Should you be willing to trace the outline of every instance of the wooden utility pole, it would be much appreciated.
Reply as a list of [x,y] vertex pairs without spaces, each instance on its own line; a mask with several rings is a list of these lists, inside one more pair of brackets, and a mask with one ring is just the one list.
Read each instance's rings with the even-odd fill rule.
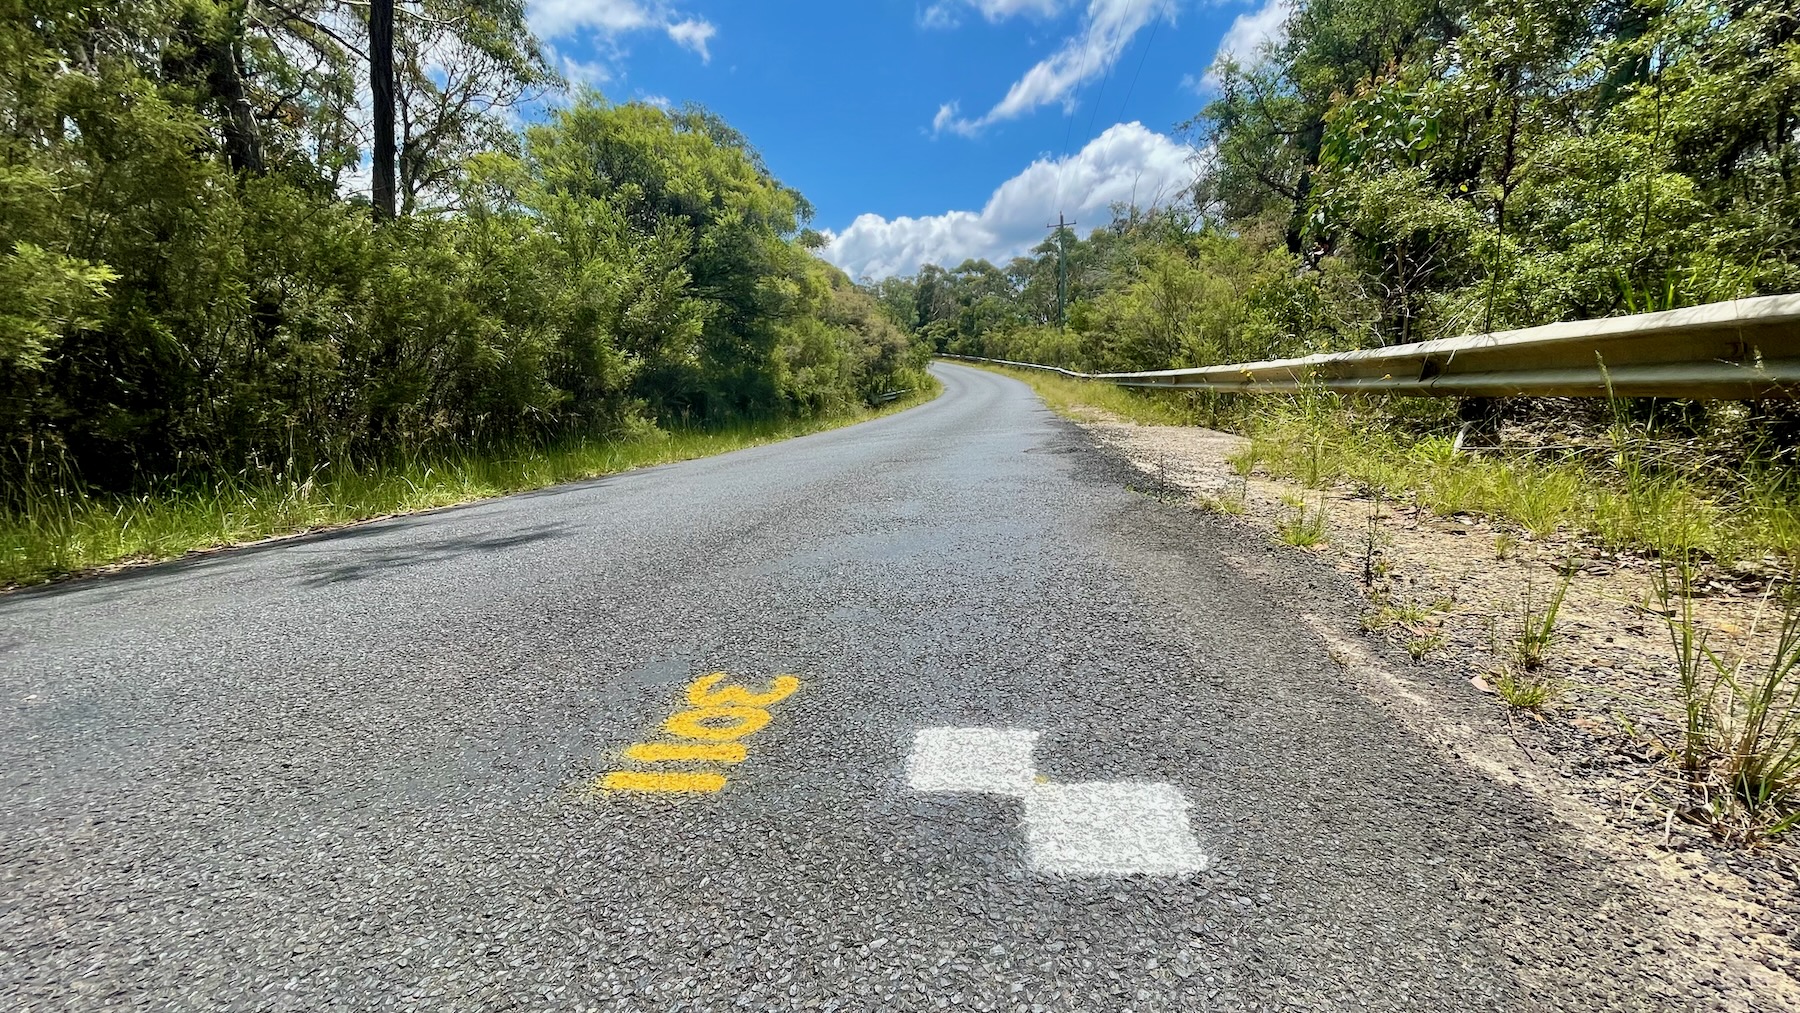
[[395,217],[396,187],[395,88],[393,66],[393,50],[394,0],[370,0],[369,53],[374,135],[372,147],[372,200],[377,220],[391,220]]
[[1053,225],[1047,225],[1046,228],[1056,230],[1058,262],[1058,285],[1057,289],[1058,307],[1058,324],[1060,330],[1066,326],[1067,277],[1066,241],[1067,229],[1080,223],[1064,221],[1064,214],[1059,212],[1059,222]]

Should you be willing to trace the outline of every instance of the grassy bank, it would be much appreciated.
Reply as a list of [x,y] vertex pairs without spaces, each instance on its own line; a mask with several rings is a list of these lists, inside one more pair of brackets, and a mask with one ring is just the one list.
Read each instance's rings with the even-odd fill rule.
[[161,560],[187,553],[447,506],[645,467],[714,455],[853,424],[909,407],[935,397],[941,388],[931,379],[929,387],[884,407],[809,419],[747,423],[727,427],[659,432],[624,440],[582,442],[493,453],[453,453],[413,456],[363,468],[333,467],[302,479],[261,476],[219,478],[209,485],[178,486],[130,497],[93,495],[69,487],[25,490],[20,502],[0,511],[0,588],[27,585],[116,565]]
[[1101,410],[1144,425],[1205,425],[1243,434],[1251,444],[1233,463],[1244,474],[1258,471],[1311,488],[1344,485],[1443,515],[1476,514],[1507,522],[1525,537],[1575,539],[1602,548],[1701,557],[1732,566],[1745,562],[1763,566],[1800,556],[1800,484],[1789,467],[1757,454],[1720,455],[1703,437],[1663,437],[1621,410],[1606,431],[1573,445],[1516,447],[1474,454],[1456,452],[1454,401],[1426,399],[1354,399],[1322,393],[1293,396],[1196,395],[1172,392],[1140,392],[1033,371],[996,368],[1032,385],[1052,409],[1079,418],[1084,408]]

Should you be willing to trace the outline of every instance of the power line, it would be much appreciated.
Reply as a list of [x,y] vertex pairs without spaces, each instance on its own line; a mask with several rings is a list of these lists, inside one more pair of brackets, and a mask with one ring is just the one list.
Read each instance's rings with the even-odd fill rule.
[[[1065,117],[1065,137],[1062,149],[1062,156],[1058,166],[1058,182],[1056,203],[1060,214],[1072,131],[1073,111],[1071,104],[1065,103],[1064,109]],[[1089,53],[1089,48],[1084,41],[1078,72],[1076,79],[1078,83],[1085,75],[1085,70]]]
[[1129,85],[1124,99],[1118,119],[1123,120],[1138,79],[1141,74],[1163,19],[1159,17],[1153,20],[1150,34],[1147,39],[1144,49]]
[[[1065,137],[1062,160],[1058,169],[1057,205],[1060,215],[1064,210],[1062,206],[1065,187],[1067,164],[1072,157],[1070,132],[1072,128],[1072,110],[1065,105]],[[1113,67],[1109,65],[1102,77],[1099,90],[1093,102],[1084,138],[1084,145],[1091,139],[1095,123],[1103,101],[1106,85],[1109,81]],[[1134,8],[1127,11],[1115,30],[1111,44],[1120,44],[1126,26],[1131,25]],[[1091,47],[1084,38],[1082,58],[1075,81],[1077,88],[1084,77]],[[1160,17],[1153,19],[1151,42],[1160,23]],[[1131,88],[1135,89],[1137,74],[1134,73]],[[1143,62],[1141,58],[1136,72],[1141,73]]]
[[[1102,104],[1106,85],[1110,79],[1113,66],[1108,66],[1102,77],[1100,88],[1094,100],[1086,133],[1086,137],[1091,140],[1095,123]],[[1125,28],[1131,21],[1129,9],[1126,17],[1122,19],[1114,34],[1114,44],[1120,43]]]

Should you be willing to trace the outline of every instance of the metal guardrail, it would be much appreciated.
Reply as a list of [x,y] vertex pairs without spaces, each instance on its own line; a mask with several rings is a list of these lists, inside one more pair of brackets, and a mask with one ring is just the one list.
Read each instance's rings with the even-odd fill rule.
[[1038,364],[960,356],[945,357],[1051,371],[1076,379],[1110,382],[1120,386],[1249,393],[1275,393],[1320,388],[1339,392],[1471,397],[1532,396],[1598,396],[1739,399],[1800,397],[1800,293],[1744,299],[1641,315],[1582,321],[1303,358],[1132,373],[1086,373]]

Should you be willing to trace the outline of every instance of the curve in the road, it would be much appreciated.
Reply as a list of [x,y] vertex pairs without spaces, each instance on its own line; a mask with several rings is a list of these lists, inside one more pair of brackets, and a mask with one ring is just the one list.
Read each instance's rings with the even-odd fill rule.
[[[10,1009],[608,1009],[1405,1010],[1670,1009],[1709,992],[1659,952],[1669,926],[1526,796],[1453,764],[1348,687],[1301,615],[1352,609],[1350,593],[1312,563],[1254,545],[1231,521],[1160,505],[1127,490],[1132,479],[1014,380],[946,364],[941,399],[878,421],[748,450],[356,529],[334,536],[0,599],[0,1006]],[[668,728],[695,679],[717,670],[753,689],[786,672],[800,679],[732,763],[628,756],[628,746],[703,740]],[[593,789],[610,771],[718,771],[720,790],[667,794]],[[981,731],[942,750],[910,763],[921,732]],[[1171,860],[1107,865],[1148,838]]]

